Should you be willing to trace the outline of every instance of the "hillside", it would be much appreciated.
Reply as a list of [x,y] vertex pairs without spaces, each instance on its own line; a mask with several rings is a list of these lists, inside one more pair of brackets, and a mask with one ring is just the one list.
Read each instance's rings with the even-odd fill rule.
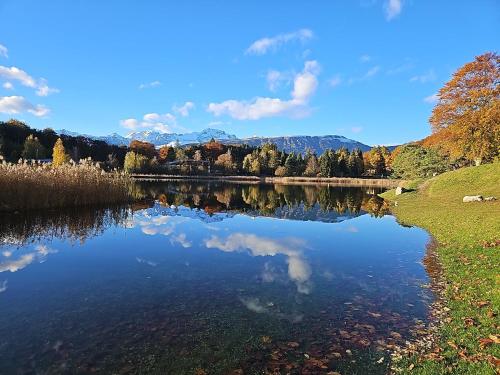
[[441,265],[445,288],[443,294],[445,306],[442,311],[449,311],[443,319],[447,322],[439,328],[436,346],[440,352],[437,361],[434,353],[426,353],[422,356],[415,356],[399,365],[400,369],[412,368],[412,374],[435,374],[442,373],[473,374],[494,374],[495,358],[500,354],[498,346],[495,342],[500,341],[495,324],[498,323],[496,316],[500,302],[497,275],[500,268],[500,256],[498,249],[500,242],[500,201],[486,202],[462,203],[463,195],[473,195],[494,196],[500,200],[500,162],[476,167],[471,167],[445,173],[420,184],[415,191],[396,196],[393,191],[386,192],[381,196],[397,203],[391,209],[401,223],[423,227],[429,231],[438,242],[435,250]]
[[271,137],[255,137],[242,139],[237,143],[244,143],[253,146],[260,146],[266,143],[273,143],[277,145],[278,149],[288,152],[305,153],[307,149],[310,149],[319,155],[323,153],[326,149],[337,149],[344,147],[350,150],[357,148],[361,149],[363,152],[370,150],[371,146],[369,146],[360,142],[337,135],[326,135],[324,136],[293,136]]

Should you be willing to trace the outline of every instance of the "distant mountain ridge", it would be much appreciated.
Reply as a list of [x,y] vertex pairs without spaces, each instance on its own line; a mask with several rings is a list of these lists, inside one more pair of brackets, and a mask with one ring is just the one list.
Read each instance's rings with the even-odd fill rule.
[[74,136],[81,135],[93,139],[104,141],[110,144],[121,146],[124,145],[129,145],[132,140],[136,140],[149,142],[158,147],[177,144],[184,145],[205,143],[213,139],[225,144],[247,144],[254,147],[262,145],[269,142],[277,145],[278,149],[290,152],[305,153],[307,149],[310,149],[318,154],[322,154],[327,149],[337,149],[344,147],[350,150],[358,148],[364,152],[370,150],[371,146],[362,143],[339,135],[311,136],[293,136],[239,138],[234,135],[229,134],[222,130],[208,128],[198,132],[194,132],[182,134],[172,133],[164,133],[150,130],[131,133],[125,137],[115,133],[105,136],[93,136],[80,134],[63,129],[59,131],[59,134]]

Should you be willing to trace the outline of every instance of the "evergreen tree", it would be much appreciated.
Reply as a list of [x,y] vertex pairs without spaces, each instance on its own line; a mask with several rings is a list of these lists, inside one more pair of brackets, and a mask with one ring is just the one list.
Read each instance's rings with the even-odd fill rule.
[[29,135],[26,139],[23,146],[22,157],[25,159],[43,159],[46,155],[46,151],[42,144],[39,142],[38,138],[33,136],[34,135]]
[[291,152],[286,159],[284,165],[286,171],[286,175],[288,176],[292,176],[296,175],[297,169],[297,160],[294,152]]

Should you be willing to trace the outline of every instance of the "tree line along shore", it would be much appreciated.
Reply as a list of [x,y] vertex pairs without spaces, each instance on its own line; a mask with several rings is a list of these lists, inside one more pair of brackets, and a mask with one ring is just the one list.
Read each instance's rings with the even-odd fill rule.
[[[18,191],[16,198],[19,202],[46,202],[33,204],[37,207],[61,206],[52,198],[41,195],[37,200],[21,195],[26,185],[30,187],[25,194],[37,191],[64,195],[66,190],[72,199],[61,199],[65,204],[74,205],[100,203],[108,196],[114,202],[114,194],[107,194],[115,184],[121,183],[123,187],[119,196],[133,199],[133,194],[129,192],[131,174],[183,175],[190,176],[254,176],[272,181],[305,182],[307,177],[318,183],[330,178],[388,178],[409,180],[430,177],[463,167],[498,161],[500,148],[500,57],[497,53],[488,52],[460,68],[436,95],[438,99],[429,120],[433,133],[423,140],[402,145],[391,150],[383,146],[375,146],[367,152],[343,148],[325,150],[320,156],[308,149],[304,154],[279,150],[275,145],[270,143],[257,147],[246,145],[226,145],[216,140],[203,144],[187,145],[166,145],[158,149],[150,143],[133,140],[129,146],[116,146],[82,136],[59,135],[51,129],[37,130],[18,120],[0,121],[0,158],[4,166],[0,178],[0,187],[4,193],[0,195],[0,207],[12,207],[12,202],[6,203],[7,191]],[[97,179],[97,186],[86,192],[83,187],[87,184],[74,185],[70,182],[78,179],[74,173],[108,176]],[[68,169],[67,177],[53,168]],[[27,208],[32,205],[18,203],[19,207]],[[56,176],[60,181],[47,183]],[[96,192],[102,184],[102,191]]]

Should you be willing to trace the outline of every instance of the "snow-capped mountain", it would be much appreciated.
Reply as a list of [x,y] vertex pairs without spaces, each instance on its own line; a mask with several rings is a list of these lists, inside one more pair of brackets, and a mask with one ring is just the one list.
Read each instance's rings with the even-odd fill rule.
[[198,132],[194,132],[182,134],[172,133],[163,133],[155,131],[147,131],[135,132],[127,135],[128,140],[137,140],[149,142],[156,146],[167,145],[167,144],[171,145],[177,143],[183,145],[209,142],[212,138],[218,141],[229,141],[239,139],[234,135],[228,134],[222,130],[208,128]]
[[111,134],[107,136],[95,136],[80,134],[63,129],[58,133],[70,136],[84,136],[92,139],[104,141],[110,144],[122,146],[128,146],[132,140],[138,140],[153,143],[156,147],[178,144],[183,145],[204,143],[209,142],[212,138],[225,144],[247,144],[253,146],[259,146],[268,142],[276,144],[279,150],[291,151],[304,154],[308,148],[321,155],[326,149],[337,149],[344,147],[350,150],[357,148],[367,152],[371,147],[360,142],[338,135],[312,136],[297,136],[263,137],[238,138],[234,135],[229,134],[221,130],[208,128],[199,132],[194,132],[182,134],[172,133],[164,133],[150,130],[130,133],[126,136],[122,136],[116,133]]
[[132,140],[136,140],[149,142],[158,147],[165,145],[172,145],[178,143],[181,145],[209,142],[212,138],[221,142],[230,141],[236,141],[239,139],[234,135],[228,134],[222,130],[208,128],[198,132],[194,132],[182,134],[172,133],[164,133],[150,130],[137,132],[133,132],[124,137],[116,133],[111,134],[107,136],[94,136],[85,134],[81,134],[63,129],[58,133],[70,136],[82,136],[97,140],[101,140],[111,144],[120,146],[125,145],[129,145]]

